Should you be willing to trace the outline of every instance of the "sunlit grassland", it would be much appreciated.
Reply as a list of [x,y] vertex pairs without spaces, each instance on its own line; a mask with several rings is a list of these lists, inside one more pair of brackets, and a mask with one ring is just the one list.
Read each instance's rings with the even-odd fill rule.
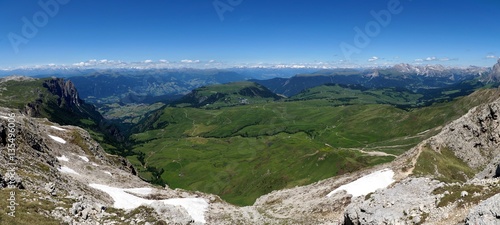
[[457,118],[473,106],[482,103],[474,95],[446,103],[439,103],[428,107],[405,110],[386,104],[363,104],[343,106],[332,105],[330,101],[318,99],[305,101],[276,102],[237,106],[211,110],[187,107],[183,108],[169,107],[164,108],[159,117],[150,124],[150,130],[132,135],[135,153],[144,153],[143,163],[134,156],[129,157],[144,178],[151,178],[152,174],[146,168],[150,167],[163,170],[160,178],[170,186],[218,194],[229,202],[240,205],[251,205],[256,198],[273,190],[308,184],[323,179],[383,163],[391,161],[395,158],[391,156],[379,157],[365,155],[357,150],[386,152],[390,154],[399,155],[431,135],[439,131],[439,127]]

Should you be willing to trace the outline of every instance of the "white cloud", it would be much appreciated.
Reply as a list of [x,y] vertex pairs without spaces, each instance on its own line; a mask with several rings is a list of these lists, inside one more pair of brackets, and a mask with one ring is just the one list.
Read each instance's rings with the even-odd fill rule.
[[180,61],[182,62],[180,63],[198,63],[201,61],[199,60],[193,60],[185,59]]
[[169,61],[167,60],[162,59],[158,61],[161,63],[169,63]]
[[434,61],[438,59],[435,57],[428,57],[424,60],[427,61]]
[[210,60],[209,63],[215,63],[217,61],[213,60]]
[[457,61],[460,59],[458,58],[451,58],[445,57],[438,60],[441,61]]
[[154,61],[152,60],[145,60],[144,63],[152,63]]
[[495,59],[498,58],[494,55],[487,55],[486,58],[489,59]]
[[423,62],[425,60],[421,59],[416,59],[413,61],[418,62]]
[[378,60],[379,58],[375,56],[371,57],[369,60],[368,58],[368,62],[373,62]]

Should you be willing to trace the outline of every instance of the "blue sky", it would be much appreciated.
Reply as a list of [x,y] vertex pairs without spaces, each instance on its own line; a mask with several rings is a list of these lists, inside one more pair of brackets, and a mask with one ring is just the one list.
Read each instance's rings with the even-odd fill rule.
[[[167,60],[173,62],[184,60],[207,62],[211,60],[228,64],[249,63],[314,63],[325,62],[335,65],[382,65],[399,63],[492,66],[500,55],[500,0],[453,1],[449,0],[352,0],[348,1],[320,0],[313,1],[297,0],[152,0],[148,1],[128,0],[44,0],[36,1],[0,0],[0,68],[46,64],[71,64],[94,59],[122,60],[127,62]],[[372,12],[389,12],[391,18],[384,27],[372,16]],[[370,33],[368,45],[365,39],[356,46],[356,27],[365,34]],[[56,3],[58,10],[51,4],[48,12],[39,3]],[[36,28],[36,32],[27,28],[26,21]],[[214,7],[214,1],[219,8]]]

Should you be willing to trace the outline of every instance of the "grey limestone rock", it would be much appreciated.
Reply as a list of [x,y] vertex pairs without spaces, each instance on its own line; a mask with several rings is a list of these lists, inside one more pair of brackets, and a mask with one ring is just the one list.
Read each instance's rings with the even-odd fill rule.
[[366,198],[362,196],[357,198],[346,208],[344,224],[348,225],[383,224],[406,224],[419,223],[426,214],[436,208],[436,197],[432,193],[433,190],[443,185],[441,182],[424,178],[407,178],[392,187],[374,192]]
[[471,209],[466,219],[466,225],[496,225],[500,224],[500,194],[498,194],[482,202],[475,207]]

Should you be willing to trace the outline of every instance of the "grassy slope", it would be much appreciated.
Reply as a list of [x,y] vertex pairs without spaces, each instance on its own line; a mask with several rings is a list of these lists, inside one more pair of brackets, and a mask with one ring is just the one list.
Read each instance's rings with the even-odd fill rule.
[[44,80],[40,80],[30,81],[21,81],[23,82],[15,81],[11,81],[0,83],[0,104],[5,107],[16,108],[20,108],[25,107],[26,103],[33,102],[41,96],[44,96],[46,100],[56,100],[56,98],[52,98],[51,93],[47,89],[43,87]]
[[240,82],[235,82],[227,84],[220,84],[202,87],[196,89],[178,101],[177,106],[181,107],[185,106],[194,107],[199,107],[207,109],[215,109],[223,107],[235,106],[249,104],[264,103],[273,101],[281,98],[263,86],[253,82],[244,81]]
[[328,84],[305,90],[297,95],[290,98],[292,100],[302,100],[321,99],[325,99],[335,105],[367,104],[374,103],[397,105],[406,106],[416,105],[418,101],[424,95],[413,93],[407,90],[394,88],[370,89],[359,86],[351,85],[338,85]]
[[[134,151],[144,153],[144,158],[128,157],[139,169],[143,178],[152,179],[153,171],[160,172],[162,179],[171,186],[219,194],[224,199],[234,204],[245,205],[252,204],[257,197],[273,190],[307,184],[326,178],[385,162],[391,161],[394,157],[372,157],[364,155],[354,149],[385,151],[392,154],[400,154],[435,132],[427,132],[425,136],[420,133],[442,125],[457,118],[469,109],[483,101],[479,93],[452,102],[436,104],[428,107],[406,111],[389,105],[371,104],[333,107],[329,100],[317,100],[263,103],[210,110],[204,109],[166,107],[158,116],[150,126],[151,130],[131,136],[135,142]],[[147,167],[156,169],[147,171]]]
[[[54,203],[38,197],[24,190],[20,190],[2,189],[0,192],[0,197],[3,201],[0,201],[0,224],[19,225],[30,225],[34,224],[41,225],[55,225],[62,223],[52,218],[48,215],[44,215],[43,212],[52,210],[56,207],[71,207],[71,204],[63,202]],[[10,203],[7,199],[11,197],[9,193],[12,191],[15,192],[15,203],[17,203],[15,210],[14,217],[7,214],[12,212],[8,207]],[[33,201],[34,198],[37,201]]]
[[414,173],[417,176],[427,176],[431,175],[444,182],[450,183],[455,182],[464,182],[474,176],[477,171],[471,168],[464,162],[455,156],[453,152],[446,148],[441,149],[441,151],[437,152],[429,148],[425,148],[420,155],[415,168]]

